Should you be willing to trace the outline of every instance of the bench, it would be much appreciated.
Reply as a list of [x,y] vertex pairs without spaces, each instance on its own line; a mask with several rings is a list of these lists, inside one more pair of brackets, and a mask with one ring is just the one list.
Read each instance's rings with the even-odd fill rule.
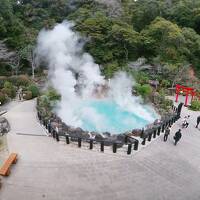
[[17,161],[17,154],[15,153],[11,153],[7,160],[5,161],[0,169],[0,175],[4,176],[8,176],[10,173],[10,169],[11,165],[16,163]]

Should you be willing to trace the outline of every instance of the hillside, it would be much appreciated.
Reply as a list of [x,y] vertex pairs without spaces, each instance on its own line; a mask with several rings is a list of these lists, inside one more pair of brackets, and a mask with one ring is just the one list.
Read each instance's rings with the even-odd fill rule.
[[[5,43],[11,52],[14,50],[20,61],[12,63],[12,67],[9,67],[10,61],[5,64],[4,59],[0,60],[1,67],[0,71],[1,75],[8,74],[5,70],[9,70],[31,66],[33,56],[29,56],[33,53],[38,32],[43,28],[52,28],[55,24],[67,19],[75,21],[75,29],[80,32],[83,36],[88,38],[85,47],[85,51],[89,52],[94,58],[96,63],[101,65],[102,73],[107,77],[111,77],[117,70],[125,70],[135,74],[134,70],[130,66],[131,63],[139,58],[145,58],[145,64],[153,66],[155,70],[160,72],[155,74],[148,70],[142,70],[142,74],[150,79],[156,79],[160,80],[167,79],[171,84],[183,67],[188,70],[192,67],[195,71],[195,76],[199,77],[200,65],[200,0],[191,0],[140,0],[136,1],[132,0],[114,0],[110,1],[102,0],[59,0],[55,1],[49,0],[23,0],[19,1],[11,0],[1,0],[0,15],[0,40]],[[178,81],[184,82],[189,77],[179,77]]]

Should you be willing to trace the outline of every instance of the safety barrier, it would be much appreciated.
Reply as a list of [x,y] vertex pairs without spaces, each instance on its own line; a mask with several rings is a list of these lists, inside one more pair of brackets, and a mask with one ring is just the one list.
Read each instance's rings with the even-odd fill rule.
[[[65,138],[65,142],[68,146],[71,143],[77,143],[78,148],[81,148],[83,143],[85,143],[89,144],[89,145],[88,149],[92,150],[94,149],[94,145],[99,147],[100,152],[104,152],[105,148],[107,141],[103,140],[98,140],[98,141],[94,139],[81,137],[76,137],[71,135],[67,133],[60,133],[55,130],[51,125],[51,123],[47,120],[43,119],[43,118],[38,111],[38,118],[40,122],[57,142],[59,142],[61,138]],[[177,113],[177,108],[173,106],[172,108],[174,112],[174,115],[163,121],[158,125],[146,130],[142,129],[141,137],[142,139],[141,145],[146,145],[146,142],[151,142],[152,138],[156,139],[155,138],[165,131],[166,128],[173,125],[179,118],[179,113]],[[112,151],[113,153],[117,153],[118,149],[122,147],[126,147],[126,152],[129,156],[132,152],[133,151],[137,151],[139,147],[139,140],[131,137],[127,135],[124,136],[124,141],[110,141],[108,146],[112,146]]]

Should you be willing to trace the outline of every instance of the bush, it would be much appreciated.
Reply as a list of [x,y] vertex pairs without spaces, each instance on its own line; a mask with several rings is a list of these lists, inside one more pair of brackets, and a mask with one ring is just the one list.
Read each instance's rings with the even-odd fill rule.
[[10,76],[11,74],[12,69],[10,65],[6,64],[0,63],[0,74],[3,76]]
[[2,93],[8,97],[12,98],[12,90],[8,88],[3,88],[1,91]]
[[25,91],[23,94],[23,99],[28,100],[32,99],[32,92],[30,91]]
[[200,111],[200,101],[196,100],[193,100],[191,103],[190,109],[196,111]]
[[57,93],[57,91],[55,89],[51,88],[47,91],[46,95],[50,101],[59,101],[61,99],[61,95]]
[[4,93],[0,92],[0,100],[1,104],[4,104],[6,101],[6,97]]
[[144,98],[148,97],[148,95],[149,97],[152,92],[152,89],[150,85],[148,84],[140,85],[139,83],[137,86],[136,84],[135,90],[136,88],[136,92]]
[[2,92],[8,96],[8,97],[13,98],[16,96],[16,91],[12,83],[8,81],[5,81],[4,85],[4,89],[3,87]]
[[0,88],[3,88],[4,86],[5,80],[6,82],[6,77],[4,76],[0,76]]
[[39,90],[37,86],[33,84],[28,87],[28,92],[29,90],[32,94],[32,98],[34,98],[38,96],[39,96]]
[[13,87],[12,83],[8,81],[5,81],[4,86],[4,88],[12,89]]
[[161,86],[165,88],[169,87],[170,85],[170,81],[169,80],[165,80],[165,79],[161,81]]
[[28,76],[26,75],[21,75],[17,77],[16,84],[18,86],[28,86],[30,84],[30,80]]

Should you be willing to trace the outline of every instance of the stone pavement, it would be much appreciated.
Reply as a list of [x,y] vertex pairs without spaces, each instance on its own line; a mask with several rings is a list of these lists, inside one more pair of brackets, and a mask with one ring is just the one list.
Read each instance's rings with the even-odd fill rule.
[[[61,142],[59,144],[50,137],[45,137],[45,131],[36,120],[35,101],[28,101],[20,103],[14,107],[5,115],[11,124],[11,131],[8,135],[8,144],[10,152],[17,152],[19,155],[19,159],[16,165],[12,167],[10,176],[2,179],[3,186],[0,192],[0,200],[45,200],[120,200],[124,199],[129,200],[200,200],[200,129],[195,129],[196,117],[199,113],[188,111],[184,108],[183,115],[189,112],[191,116],[189,128],[183,131],[183,136],[180,142],[177,146],[173,146],[173,134],[171,134],[168,141],[164,144],[162,136],[155,140],[148,146],[132,156],[125,155],[101,153],[94,151],[86,150],[68,146]],[[172,131],[173,133],[180,127],[181,123],[179,120],[174,126]],[[15,133],[32,134],[30,135],[20,135]],[[32,136],[35,134],[44,136]]]

